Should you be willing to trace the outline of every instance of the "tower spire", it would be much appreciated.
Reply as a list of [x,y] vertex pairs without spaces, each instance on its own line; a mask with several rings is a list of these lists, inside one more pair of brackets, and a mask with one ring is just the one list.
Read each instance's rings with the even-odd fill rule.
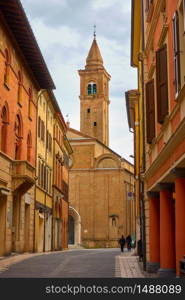
[[98,68],[103,68],[103,60],[97,43],[96,36],[96,25],[94,25],[94,38],[90,49],[86,60],[86,68],[95,68],[100,67]]

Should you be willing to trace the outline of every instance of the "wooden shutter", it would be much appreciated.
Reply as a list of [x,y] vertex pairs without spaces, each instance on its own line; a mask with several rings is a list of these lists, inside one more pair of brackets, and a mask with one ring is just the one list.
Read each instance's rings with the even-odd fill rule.
[[42,140],[45,141],[45,125],[43,120],[42,123]]
[[184,34],[185,32],[185,0],[183,0],[183,14],[184,28]]
[[152,143],[152,141],[155,136],[155,103],[154,86],[154,80],[147,82],[146,85],[146,116],[147,134],[147,143]]
[[46,149],[49,150],[49,133],[47,129],[46,136]]
[[52,151],[52,137],[50,133],[50,144],[49,149],[51,153]]
[[41,137],[41,120],[39,116],[38,121],[38,137]]
[[44,185],[44,165],[42,161],[41,166],[41,186],[43,189]]
[[165,45],[157,51],[156,56],[156,68],[157,96],[157,116],[158,122],[162,124],[164,121],[165,116],[168,114],[168,78],[167,59],[167,46]]
[[174,58],[175,76],[175,88],[176,94],[180,91],[181,87],[180,64],[180,50],[179,33],[179,19],[178,12],[175,12],[175,14],[173,20],[173,30],[174,48]]

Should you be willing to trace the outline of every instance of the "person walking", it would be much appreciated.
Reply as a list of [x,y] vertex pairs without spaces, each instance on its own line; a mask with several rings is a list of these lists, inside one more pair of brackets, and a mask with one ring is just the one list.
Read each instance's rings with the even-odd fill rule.
[[120,239],[119,238],[119,242],[122,254],[124,252],[125,240],[124,236],[122,235]]
[[131,244],[132,240],[130,235],[128,235],[126,239],[127,247],[128,251],[131,251]]

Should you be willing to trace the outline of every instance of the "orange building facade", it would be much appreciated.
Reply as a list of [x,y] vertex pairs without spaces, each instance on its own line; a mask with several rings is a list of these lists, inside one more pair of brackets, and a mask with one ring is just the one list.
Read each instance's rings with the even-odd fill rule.
[[55,87],[39,48],[23,8],[19,0],[0,1],[0,257],[15,252],[39,252],[66,249],[68,245],[68,180],[69,158],[72,150],[66,136],[67,128],[55,96],[52,91]]
[[[0,19],[1,26],[0,27],[0,256],[15,252],[33,251],[34,247],[34,208],[35,186],[36,146],[37,93],[42,88],[53,88],[54,86],[43,59],[21,5],[18,1],[1,2],[0,7],[1,12]],[[27,44],[23,41],[24,37],[27,41]],[[12,15],[10,19],[10,12]],[[37,62],[33,65],[37,59]]]
[[144,1],[144,6],[143,10],[144,24],[145,52],[143,56],[145,68],[144,71],[144,82],[145,94],[144,98],[145,106],[145,150],[146,169],[143,176],[145,187],[146,236],[146,247],[147,269],[150,272],[157,271],[160,277],[180,276],[179,263],[185,253],[185,237],[184,233],[185,227],[185,118],[185,67],[184,69],[185,47],[184,31],[185,25],[185,1],[173,0],[154,0],[152,1]]

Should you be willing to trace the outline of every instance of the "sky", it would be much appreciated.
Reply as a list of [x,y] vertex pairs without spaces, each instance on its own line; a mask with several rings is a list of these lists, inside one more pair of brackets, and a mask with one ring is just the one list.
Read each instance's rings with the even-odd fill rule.
[[104,66],[111,76],[109,89],[110,93],[110,102],[109,110],[110,148],[129,161],[133,162],[129,155],[133,155],[133,134],[129,132],[126,110],[125,91],[137,88],[137,71],[130,66],[130,62],[131,0],[26,0],[21,0],[34,33],[56,87],[54,92],[66,122],[69,114],[70,127],[80,130],[80,103],[79,99],[80,91],[80,79],[78,73],[78,69],[84,69],[87,56],[93,40],[94,23],[96,26],[96,34],[97,40],[104,63]]

